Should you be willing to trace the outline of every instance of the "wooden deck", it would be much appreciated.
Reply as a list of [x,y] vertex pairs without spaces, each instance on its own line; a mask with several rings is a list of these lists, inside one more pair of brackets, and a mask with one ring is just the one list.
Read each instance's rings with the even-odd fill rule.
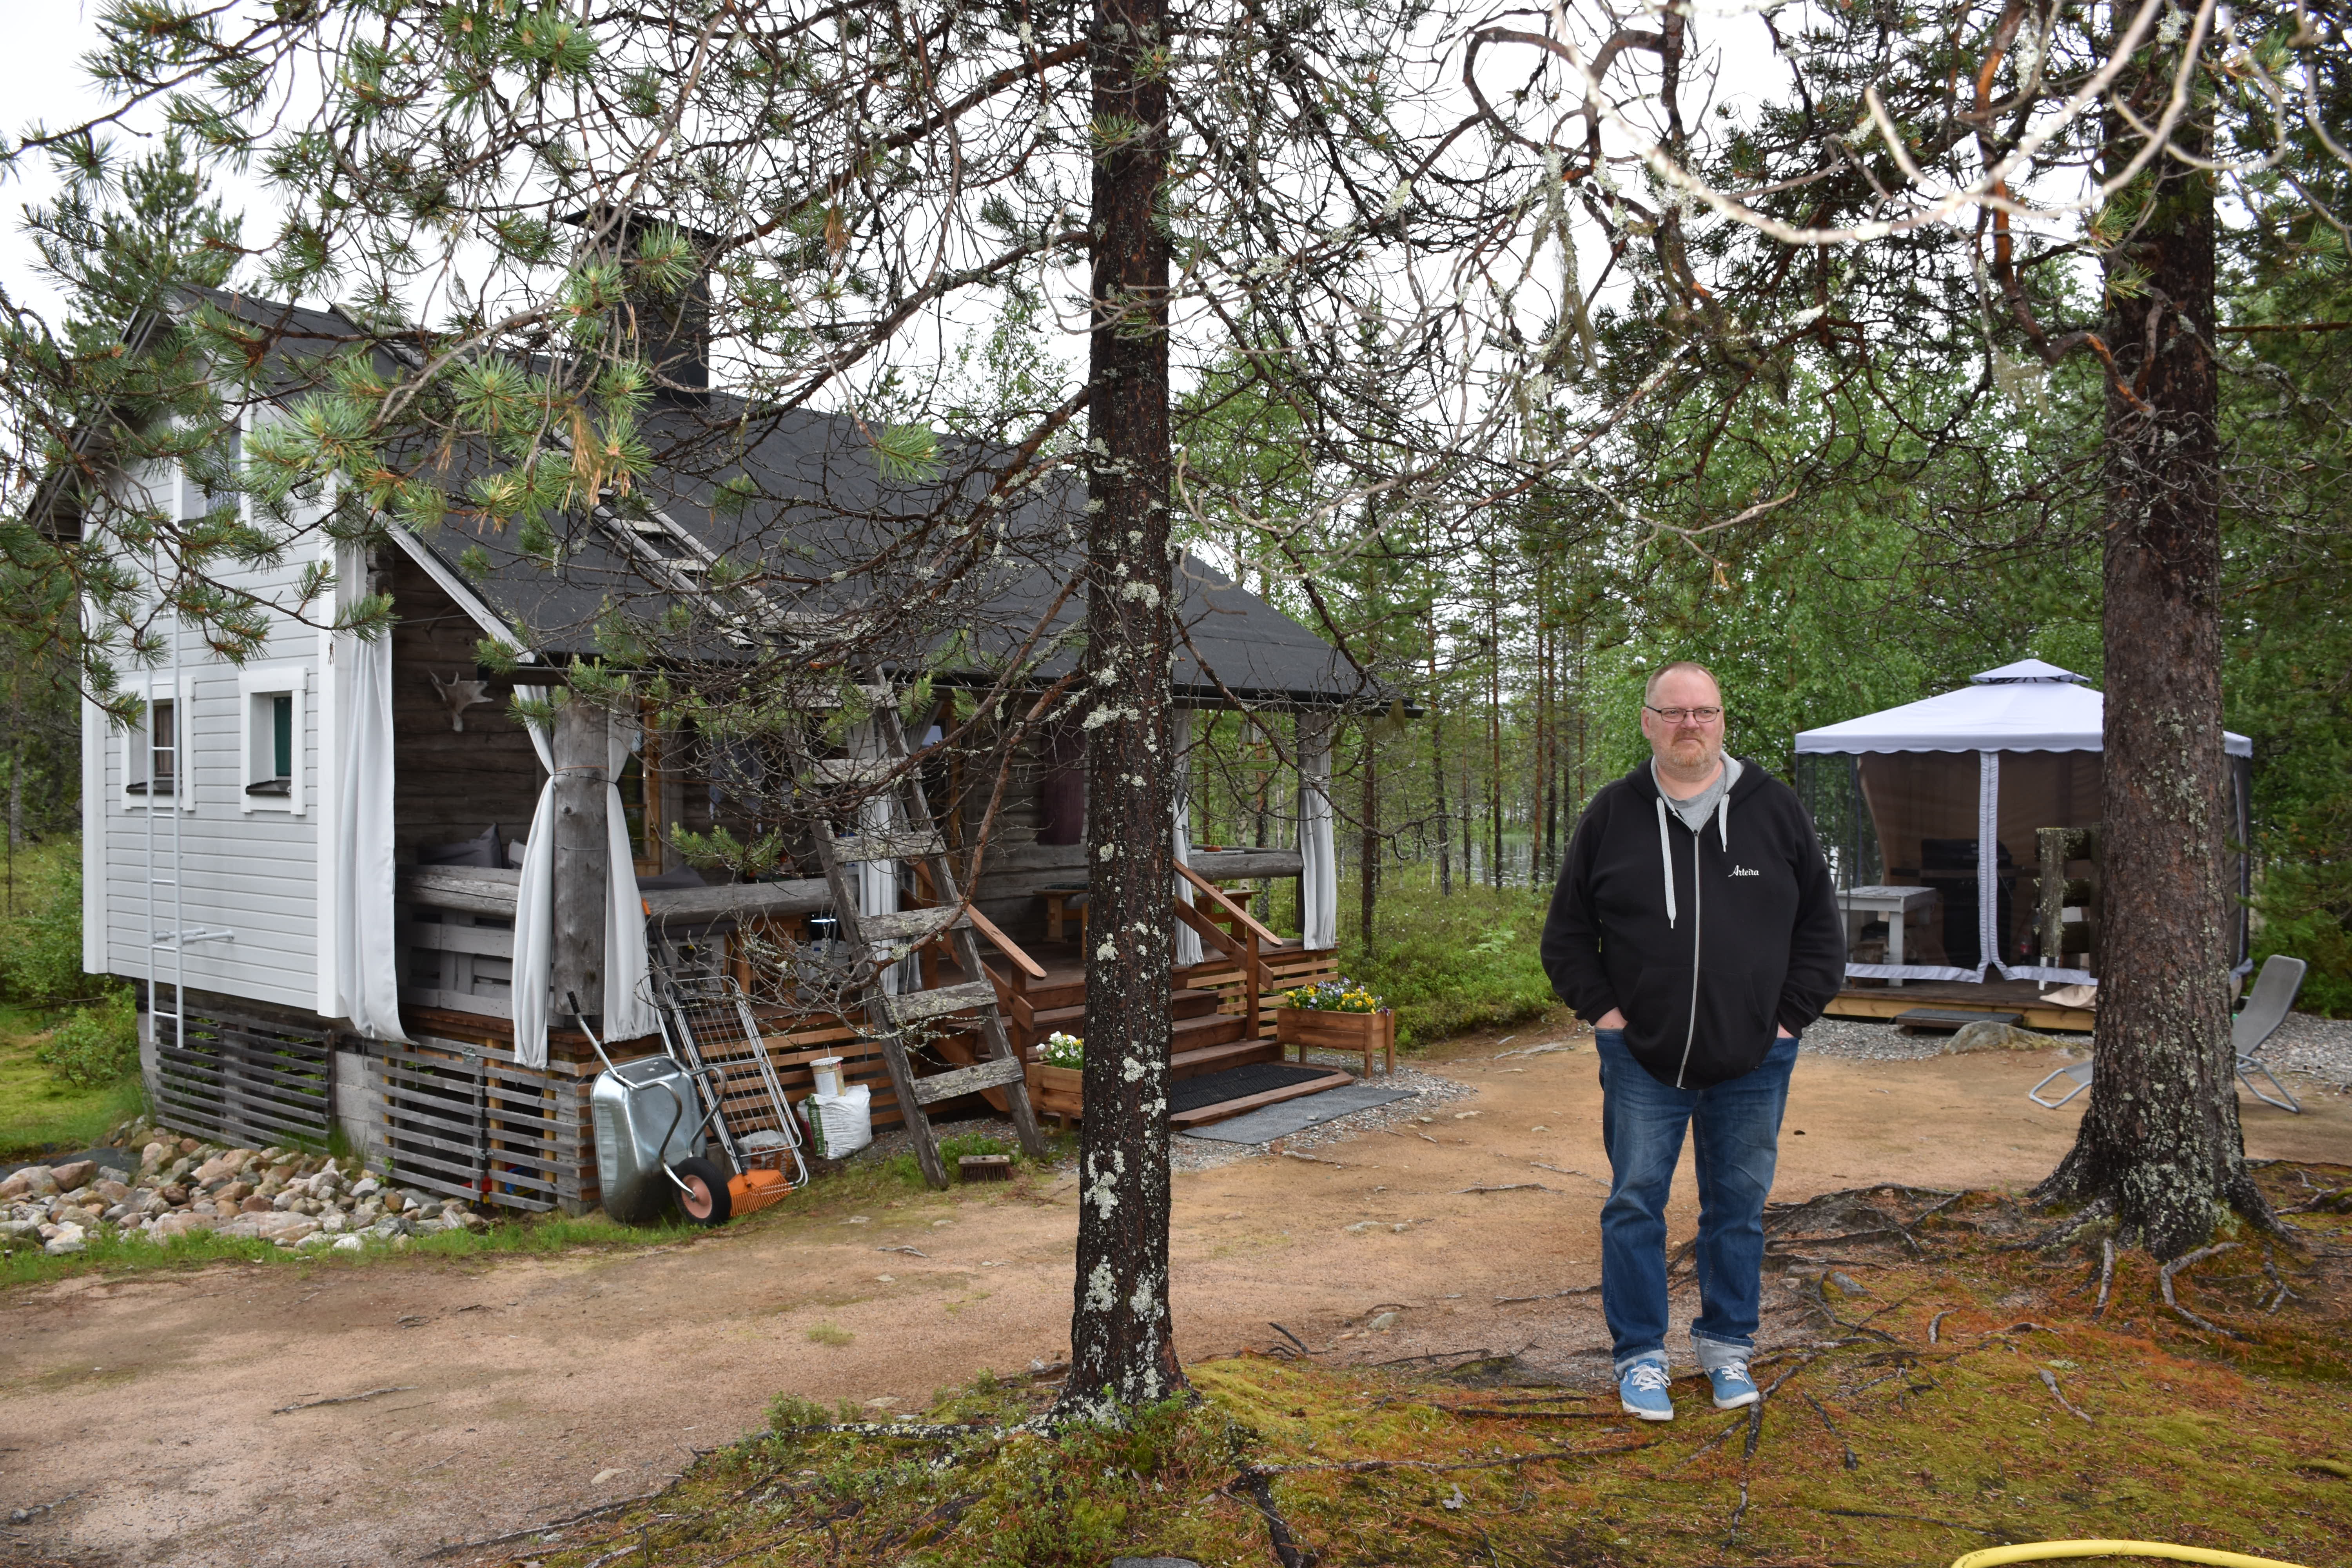
[[2025,1027],[2040,1032],[2059,1031],[2092,1032],[2095,1015],[2087,1009],[2052,1005],[2042,1000],[2042,988],[2032,981],[1992,981],[1979,984],[1938,981],[1908,981],[1899,986],[1850,984],[1831,1002],[1825,1012],[1832,1016],[1883,1020],[1916,1007],[2021,1014]]

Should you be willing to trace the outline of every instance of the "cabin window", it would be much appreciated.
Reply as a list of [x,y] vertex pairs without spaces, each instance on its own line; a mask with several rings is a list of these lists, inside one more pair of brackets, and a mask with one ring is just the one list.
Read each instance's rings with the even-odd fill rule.
[[300,664],[282,662],[248,667],[238,675],[243,709],[241,753],[243,760],[242,810],[303,813],[302,768],[304,752],[306,670]]
[[642,749],[629,753],[617,782],[635,869],[641,876],[658,875],[663,869],[662,776],[653,732],[647,731]]
[[187,521],[206,517],[216,511],[241,510],[242,421],[232,416],[219,431],[215,440],[184,464],[181,514]]
[[135,797],[176,797],[180,774],[179,704],[169,697],[150,700],[142,721],[128,735],[125,793]]

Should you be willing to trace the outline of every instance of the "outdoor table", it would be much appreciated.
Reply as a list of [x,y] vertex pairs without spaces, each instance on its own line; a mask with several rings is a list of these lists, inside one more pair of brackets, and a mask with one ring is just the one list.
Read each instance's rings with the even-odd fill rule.
[[[1937,889],[1925,887],[1873,885],[1858,887],[1838,893],[1838,901],[1849,919],[1848,949],[1850,952],[1858,940],[1860,928],[1871,915],[1885,915],[1889,928],[1887,960],[1896,966],[1904,963],[1904,931],[1908,918],[1914,910],[1931,911],[1941,898]],[[1889,986],[1899,986],[1904,983],[1898,978],[1889,978]]]
[[[1049,942],[1057,943],[1063,942],[1066,912],[1070,900],[1083,897],[1088,889],[1084,884],[1045,888],[1039,890],[1045,901],[1046,911],[1046,935]],[[1075,912],[1083,937],[1085,919],[1085,908],[1081,905]]]

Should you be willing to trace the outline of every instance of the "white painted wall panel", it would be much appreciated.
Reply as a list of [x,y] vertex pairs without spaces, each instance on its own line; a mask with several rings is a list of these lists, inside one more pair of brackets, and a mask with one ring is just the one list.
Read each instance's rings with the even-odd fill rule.
[[[191,942],[180,961],[181,976],[189,987],[310,1010],[318,1000],[320,959],[320,703],[300,702],[296,763],[308,811],[246,810],[249,760],[246,710],[252,694],[240,689],[238,668],[214,656],[194,634],[183,633],[180,649],[189,711],[183,718],[183,779],[194,809],[157,812],[152,826],[153,873],[168,879],[176,854],[180,882],[176,917],[170,886],[156,888],[155,929],[226,930],[230,940]],[[105,872],[88,913],[108,972],[136,979],[174,979],[173,956],[149,949],[150,826],[145,805],[126,803],[124,736],[100,723],[103,758],[89,767],[85,823],[90,867]],[[321,687],[321,634],[289,617],[279,617],[262,658],[302,663],[311,694]],[[266,594],[289,589],[299,577],[299,560],[279,567],[228,574],[236,585]],[[167,686],[168,665],[152,673]]]

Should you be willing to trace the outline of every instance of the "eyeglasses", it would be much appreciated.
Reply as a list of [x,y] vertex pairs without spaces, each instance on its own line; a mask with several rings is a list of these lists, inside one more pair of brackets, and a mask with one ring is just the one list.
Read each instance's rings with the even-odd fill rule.
[[1662,708],[1645,704],[1645,708],[1669,724],[1680,724],[1687,721],[1702,724],[1712,723],[1722,717],[1724,710],[1720,706],[1695,707],[1675,707]]

